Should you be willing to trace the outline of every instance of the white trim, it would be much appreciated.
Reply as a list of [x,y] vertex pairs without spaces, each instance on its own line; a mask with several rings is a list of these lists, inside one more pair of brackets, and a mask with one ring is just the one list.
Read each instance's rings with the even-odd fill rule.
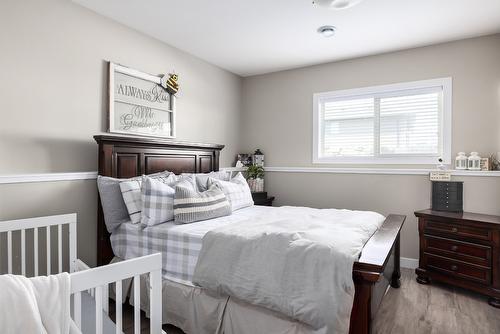
[[[430,172],[437,171],[436,169],[410,169],[398,168],[400,169],[392,168],[371,168],[349,167],[344,168],[326,167],[325,168],[319,167],[265,167],[265,172],[279,172],[302,173],[320,173],[343,174],[375,174],[398,175],[428,175]],[[480,171],[458,170],[446,170],[453,176],[468,176],[491,177],[500,177],[500,171]],[[221,170],[235,172],[242,172],[246,171],[246,167],[229,167],[227,168],[221,168]]]
[[[432,171],[437,171],[434,169],[422,169],[368,168],[348,167],[350,168],[342,168],[302,167],[265,167],[265,172],[313,173],[348,174],[374,174],[397,175],[427,175]],[[92,180],[97,179],[98,171],[92,172],[49,173],[29,174],[14,174],[0,175],[0,184],[32,183],[41,182],[73,181],[78,180]],[[457,170],[450,170],[452,176],[496,177],[500,177],[500,171],[479,171]],[[242,172],[246,171],[246,167],[226,167],[219,170],[234,172]]]
[[452,77],[434,79],[375,86],[318,93],[313,94],[313,119],[312,164],[329,164],[333,163],[348,164],[405,164],[409,165],[416,164],[432,164],[437,163],[438,155],[434,156],[426,155],[421,156],[417,155],[381,155],[361,157],[321,157],[320,152],[321,138],[322,134],[321,129],[321,101],[325,99],[347,99],[367,97],[378,97],[397,96],[403,93],[407,94],[410,91],[423,91],[435,89],[438,87],[442,89],[442,96],[440,118],[440,130],[441,134],[440,143],[441,155],[444,164],[451,164],[452,112]]
[[402,268],[415,269],[417,268],[419,264],[419,260],[418,259],[410,258],[400,257],[400,265]]
[[[399,175],[427,175],[432,171],[437,171],[434,169],[406,169],[402,168],[398,169],[392,168],[360,168],[356,167],[342,168],[332,168],[310,167],[265,167],[265,172],[280,172],[303,173],[321,173],[344,174],[376,174]],[[453,170],[449,170],[453,176],[461,176],[500,177],[500,171],[483,171]]]
[[89,180],[96,179],[98,174],[95,170],[90,172],[80,172],[58,173],[49,173],[27,174],[12,174],[0,175],[0,184],[30,183],[35,182],[47,182],[64,181],[85,180]]

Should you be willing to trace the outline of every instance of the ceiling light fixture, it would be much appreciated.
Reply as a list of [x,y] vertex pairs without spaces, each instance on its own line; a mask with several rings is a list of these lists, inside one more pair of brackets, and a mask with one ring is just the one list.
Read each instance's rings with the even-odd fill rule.
[[327,25],[326,26],[322,26],[318,28],[317,32],[324,36],[325,37],[331,37],[335,35],[336,27]]
[[330,9],[339,10],[348,8],[353,6],[357,4],[363,0],[313,0],[313,4],[322,7]]

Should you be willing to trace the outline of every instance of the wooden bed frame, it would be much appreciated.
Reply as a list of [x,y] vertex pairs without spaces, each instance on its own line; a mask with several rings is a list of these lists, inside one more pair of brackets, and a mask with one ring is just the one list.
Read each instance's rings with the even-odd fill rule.
[[[98,167],[99,175],[121,178],[128,178],[168,170],[177,174],[182,173],[205,173],[219,170],[219,155],[224,145],[182,142],[174,142],[169,140],[145,138],[102,135],[97,135],[93,137],[98,144]],[[372,320],[389,285],[398,289],[400,285],[400,231],[406,217],[401,215],[389,215],[381,227],[367,242],[358,261],[354,263],[353,272],[353,278],[355,285],[355,297],[351,315],[350,334],[361,334],[370,333]],[[98,265],[108,264],[114,256],[109,239],[109,234],[106,229],[101,205],[99,198],[98,203],[97,249]]]

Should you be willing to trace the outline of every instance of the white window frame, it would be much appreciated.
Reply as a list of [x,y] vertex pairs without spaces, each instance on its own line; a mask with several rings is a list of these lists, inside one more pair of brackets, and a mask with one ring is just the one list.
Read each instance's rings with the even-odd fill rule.
[[[396,164],[406,165],[431,164],[437,164],[440,156],[443,160],[443,164],[451,164],[451,138],[452,116],[452,77],[434,79],[368,87],[317,93],[313,94],[313,164],[334,164],[338,163],[351,164],[385,164],[389,165]],[[322,123],[321,110],[321,106],[324,100],[339,99],[347,99],[367,97],[376,97],[381,94],[385,97],[389,94],[397,96],[399,91],[405,91],[405,93],[410,90],[422,91],[428,89],[432,89],[437,87],[442,87],[441,112],[439,116],[440,122],[440,149],[441,153],[439,156],[419,155],[371,156],[373,157],[347,157],[321,156],[321,152],[320,145],[322,144],[321,135]]]

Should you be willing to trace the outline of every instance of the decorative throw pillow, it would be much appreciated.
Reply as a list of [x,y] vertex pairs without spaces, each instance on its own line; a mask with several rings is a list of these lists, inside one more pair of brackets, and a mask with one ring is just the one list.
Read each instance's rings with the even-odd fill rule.
[[216,171],[218,172],[203,173],[197,174],[193,174],[195,177],[197,186],[199,191],[205,191],[209,188],[208,181],[209,177],[216,179],[225,181],[229,181],[231,178],[231,172],[227,171]]
[[174,201],[175,189],[161,181],[145,176],[143,176],[141,190],[141,200],[142,204],[141,209],[141,225],[145,226],[152,226],[175,219],[174,218],[173,203]]
[[[141,208],[142,204],[141,197],[141,192],[142,178],[135,178],[120,182],[120,188],[125,205],[126,205],[130,220],[134,224],[138,224],[141,220]],[[165,172],[151,175],[148,176],[152,178],[168,184],[172,180],[170,172]]]
[[229,215],[231,214],[231,206],[223,192],[215,185],[212,186],[207,190],[203,192],[198,192],[195,188],[192,183],[185,181],[178,183],[175,189],[174,208],[175,223],[190,223],[198,221],[206,220]]
[[250,189],[246,180],[240,172],[229,181],[218,180],[213,178],[209,178],[208,184],[211,185],[215,184],[223,191],[231,205],[232,211],[235,211],[242,208],[254,205]]

